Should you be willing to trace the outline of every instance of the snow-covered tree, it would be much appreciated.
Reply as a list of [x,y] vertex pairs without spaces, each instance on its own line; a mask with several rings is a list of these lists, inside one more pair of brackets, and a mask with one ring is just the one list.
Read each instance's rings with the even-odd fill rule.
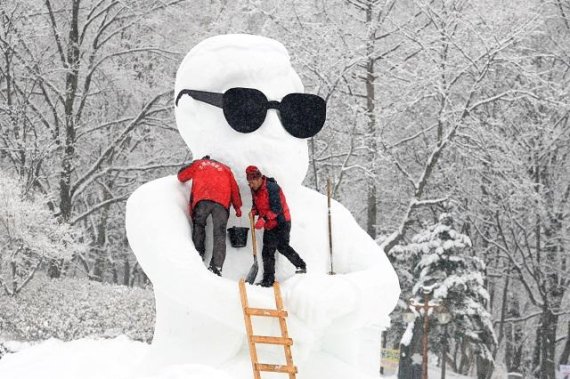
[[[472,246],[469,237],[454,230],[452,216],[442,213],[438,222],[413,237],[410,244],[397,246],[392,253],[395,256],[399,255],[408,262],[413,262],[414,285],[411,290],[417,301],[423,301],[422,288],[427,287],[435,288],[430,299],[443,303],[454,319],[449,324],[452,353],[446,357],[446,361],[452,363],[455,370],[465,374],[476,363],[479,379],[489,376],[489,365],[493,363],[493,350],[497,343],[488,307],[489,295],[485,286],[485,265],[481,260],[472,254]],[[429,340],[432,350],[439,351],[441,347],[439,336],[432,333]],[[411,340],[412,325],[404,336],[407,342]],[[470,357],[477,357],[477,362],[472,361]]]
[[5,172],[0,172],[0,285],[8,295],[14,296],[19,293],[41,267],[43,262],[70,258],[73,252],[80,251],[85,247],[81,244],[75,241],[72,229],[68,224],[57,222],[45,204],[33,199],[27,198],[23,195],[20,183]]

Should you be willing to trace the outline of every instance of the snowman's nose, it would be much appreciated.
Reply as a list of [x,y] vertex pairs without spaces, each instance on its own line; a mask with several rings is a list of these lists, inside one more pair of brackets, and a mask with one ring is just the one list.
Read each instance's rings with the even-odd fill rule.
[[275,109],[269,109],[267,112],[266,118],[263,123],[260,129],[264,134],[276,138],[287,138],[291,136],[287,132],[283,126],[279,116],[279,111]]

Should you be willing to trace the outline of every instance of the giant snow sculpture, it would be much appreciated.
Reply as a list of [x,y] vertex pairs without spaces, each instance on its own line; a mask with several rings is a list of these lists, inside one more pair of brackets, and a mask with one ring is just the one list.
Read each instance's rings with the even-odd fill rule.
[[[231,167],[241,188],[245,214],[251,208],[251,198],[243,170],[250,164],[257,165],[263,173],[276,178],[286,194],[292,217],[291,244],[307,262],[308,274],[295,276],[293,266],[277,253],[276,278],[281,282],[285,305],[289,312],[289,334],[294,339],[293,356],[299,371],[298,378],[365,378],[377,376],[379,367],[380,331],[389,324],[388,315],[395,305],[400,291],[395,272],[379,247],[358,225],[350,213],[339,202],[332,202],[335,275],[328,275],[329,259],[326,197],[302,185],[309,163],[307,141],[290,135],[283,127],[275,110],[269,110],[262,126],[252,133],[240,133],[229,127],[221,108],[182,95],[175,109],[178,130],[196,158],[207,154]],[[165,366],[184,364],[205,365],[229,377],[239,379],[251,378],[252,374],[237,281],[246,275],[252,263],[251,237],[246,248],[235,249],[228,245],[223,278],[209,272],[193,246],[187,211],[189,184],[183,185],[173,175],[147,183],[135,191],[127,203],[127,236],[138,260],[153,284],[156,301],[156,328],[149,355],[139,372],[149,374],[163,370]],[[281,100],[286,94],[304,92],[301,80],[291,66],[288,53],[281,43],[267,38],[249,35],[225,35],[207,39],[193,48],[182,62],[176,75],[175,94],[185,89],[222,93],[231,88],[241,87],[259,89],[270,100]],[[247,286],[251,306],[270,308],[274,303],[273,290],[257,286]],[[260,362],[283,363],[281,347],[258,345]],[[279,335],[277,321],[264,318],[253,324],[257,335]],[[236,219],[232,212],[228,225],[248,226],[247,217]],[[263,378],[282,378],[283,374],[266,373]]]

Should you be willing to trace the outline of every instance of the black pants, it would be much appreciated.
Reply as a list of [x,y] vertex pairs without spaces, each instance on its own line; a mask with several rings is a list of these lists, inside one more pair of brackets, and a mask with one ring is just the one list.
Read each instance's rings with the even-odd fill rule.
[[291,226],[291,222],[287,222],[273,229],[264,231],[262,255],[264,271],[264,278],[270,275],[274,278],[275,268],[275,251],[278,250],[283,255],[296,267],[305,267],[306,265],[302,258],[298,254],[289,244]]
[[199,201],[193,211],[193,224],[192,237],[195,247],[203,259],[205,254],[205,227],[208,216],[212,214],[213,228],[213,249],[212,258],[209,266],[213,266],[221,270],[226,256],[226,228],[229,216],[229,210],[215,202],[207,200]]

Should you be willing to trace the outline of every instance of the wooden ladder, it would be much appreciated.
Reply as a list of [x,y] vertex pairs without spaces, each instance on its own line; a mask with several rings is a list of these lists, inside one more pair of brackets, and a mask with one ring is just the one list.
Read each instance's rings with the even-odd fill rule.
[[[261,379],[260,371],[285,373],[289,375],[289,379],[296,379],[297,367],[293,365],[291,349],[293,341],[288,335],[287,325],[286,323],[287,311],[284,310],[279,283],[275,281],[273,286],[275,297],[276,309],[270,309],[252,308],[248,306],[248,302],[244,279],[241,279],[239,283],[241,299],[248,339],[250,355],[254,374],[254,379]],[[280,345],[283,345],[287,365],[263,364],[258,362],[256,346],[256,343]],[[282,337],[264,336],[254,335],[251,316],[274,317],[279,318],[279,321]]]

